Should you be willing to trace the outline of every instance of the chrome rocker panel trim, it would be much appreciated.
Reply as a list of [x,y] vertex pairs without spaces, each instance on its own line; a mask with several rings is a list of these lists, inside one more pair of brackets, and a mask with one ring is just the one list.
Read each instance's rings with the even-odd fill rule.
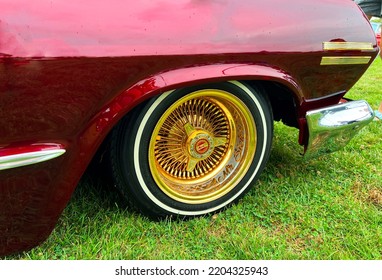
[[327,107],[320,109],[308,111],[306,117],[309,133],[308,143],[305,150],[305,157],[309,158],[336,151],[344,147],[359,131],[361,129],[373,120],[374,116],[374,112],[366,101],[361,100],[357,101],[351,101],[336,105]]
[[51,149],[49,150],[37,151],[17,154],[4,156],[0,156],[0,170],[9,169],[24,166],[34,164],[49,160],[60,156],[67,151],[64,149]]

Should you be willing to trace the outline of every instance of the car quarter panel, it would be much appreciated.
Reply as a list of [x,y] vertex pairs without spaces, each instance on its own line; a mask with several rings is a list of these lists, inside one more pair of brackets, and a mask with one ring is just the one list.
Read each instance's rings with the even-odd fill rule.
[[[0,0],[0,157],[10,150],[28,150],[40,145],[57,145],[66,151],[63,155],[46,162],[0,171],[0,256],[35,246],[49,235],[83,173],[100,144],[115,124],[136,105],[164,91],[189,85],[228,80],[265,80],[281,83],[293,93],[297,108],[296,117],[303,117],[306,111],[326,103],[320,99],[338,93],[342,96],[368,67],[377,51],[376,43],[367,21],[352,1],[340,0],[305,1],[200,1],[196,0],[168,1],[76,1],[26,1]],[[323,55],[370,56],[370,61],[362,65],[321,66]],[[323,42],[370,42],[373,50],[365,51],[357,49],[323,51]]]

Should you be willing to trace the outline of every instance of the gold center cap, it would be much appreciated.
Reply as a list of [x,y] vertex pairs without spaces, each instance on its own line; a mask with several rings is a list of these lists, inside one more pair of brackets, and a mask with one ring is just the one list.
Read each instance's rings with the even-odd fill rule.
[[214,148],[213,141],[213,139],[209,134],[205,133],[199,133],[192,137],[192,138],[189,144],[189,150],[190,154],[193,158],[200,159],[204,159],[208,157],[212,152]]

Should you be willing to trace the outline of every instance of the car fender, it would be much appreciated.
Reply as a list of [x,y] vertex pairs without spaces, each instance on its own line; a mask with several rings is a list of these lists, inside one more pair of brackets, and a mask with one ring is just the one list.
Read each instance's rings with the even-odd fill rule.
[[113,100],[103,107],[103,108],[95,118],[91,125],[97,131],[109,130],[112,126],[135,106],[145,100],[168,90],[174,89],[191,85],[215,82],[231,80],[273,81],[282,84],[290,89],[294,94],[296,100],[302,100],[303,96],[300,87],[294,78],[286,72],[281,69],[267,65],[247,64],[220,64],[218,65],[210,65],[196,66],[168,71],[149,77],[136,83],[116,96]]

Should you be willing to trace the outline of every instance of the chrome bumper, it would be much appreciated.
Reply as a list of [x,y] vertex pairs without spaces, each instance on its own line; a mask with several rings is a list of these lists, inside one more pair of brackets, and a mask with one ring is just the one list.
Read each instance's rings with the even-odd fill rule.
[[305,157],[314,157],[339,150],[347,144],[359,131],[362,128],[374,119],[374,113],[367,102],[362,100],[360,101],[352,101],[316,110],[308,111],[306,117],[309,133],[309,137],[305,152]]

